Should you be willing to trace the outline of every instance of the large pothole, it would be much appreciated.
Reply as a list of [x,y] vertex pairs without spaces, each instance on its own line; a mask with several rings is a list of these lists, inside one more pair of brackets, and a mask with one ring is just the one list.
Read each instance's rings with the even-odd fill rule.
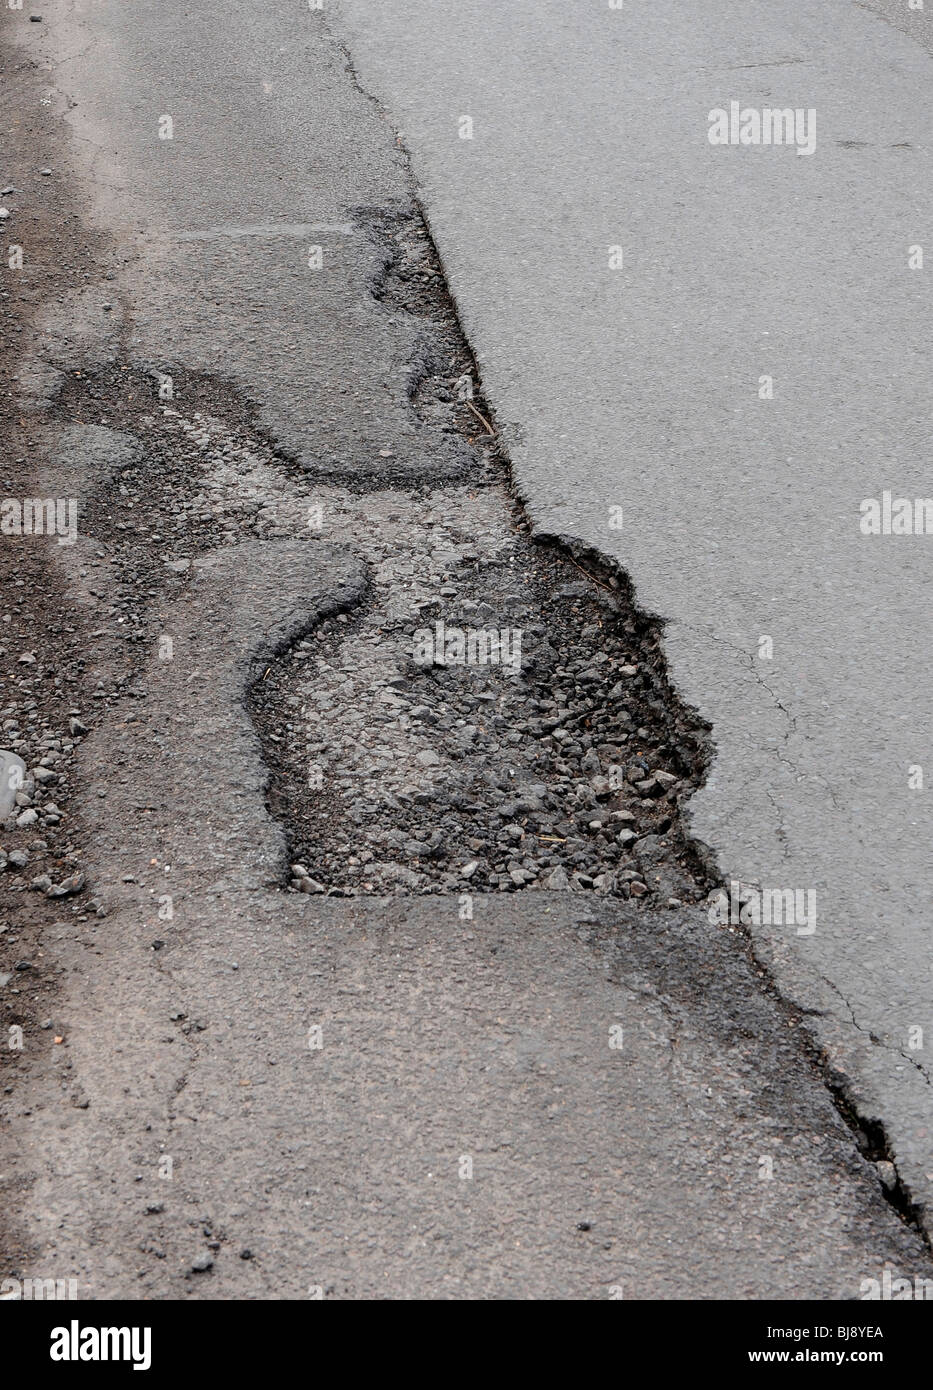
[[657,626],[637,612],[624,579],[580,563],[561,546],[534,541],[509,489],[507,472],[428,232],[414,215],[366,224],[383,258],[372,292],[396,313],[409,312],[423,324],[409,398],[429,431],[457,431],[472,448],[475,465],[465,480],[417,490],[395,484],[388,450],[383,482],[333,486],[308,475],[257,428],[250,410],[222,383],[172,372],[172,399],[159,399],[159,380],[120,366],[70,377],[58,400],[58,418],[121,429],[140,440],[139,455],[82,504],[82,528],[107,544],[109,574],[121,578],[111,606],[131,659],[157,639],[159,596],[185,587],[192,555],[249,538],[344,541],[368,561],[371,583],[366,605],[312,630],[268,668],[247,699],[271,774],[267,805],[288,832],[294,891],[366,894],[568,888],[674,904],[699,899],[710,885],[680,810],[705,775],[707,729],[680,703],[667,680]]
[[592,572],[557,545],[534,542],[493,460],[478,466],[474,482],[418,493],[386,487],[366,493],[316,484],[286,460],[217,384],[188,382],[184,397],[202,410],[156,400],[154,382],[118,370],[72,381],[58,407],[71,421],[102,421],[138,437],[141,451],[82,506],[82,529],[106,542],[114,629],[124,633],[128,666],[159,637],[159,596],[185,587],[192,555],[250,538],[345,541],[368,560],[371,582],[367,604],[317,627],[270,666],[249,694],[249,705],[272,776],[267,804],[288,832],[296,891],[346,893],[485,891],[567,887],[668,903],[696,900],[709,884],[683,824],[680,807],[703,780],[706,732],[668,686],[657,628],[636,612],[625,585],[612,575]]
[[253,687],[249,704],[274,775],[269,807],[288,826],[295,863],[292,886],[299,890],[364,893],[575,888],[675,903],[698,898],[706,888],[705,877],[684,829],[679,808],[702,778],[701,730],[669,699],[655,633],[633,613],[621,592],[588,577],[558,548],[538,545],[514,527],[508,499],[492,487],[478,496],[450,489],[418,499],[383,493],[368,500],[365,537],[354,537],[372,561],[372,587],[365,613],[338,615],[301,641]]

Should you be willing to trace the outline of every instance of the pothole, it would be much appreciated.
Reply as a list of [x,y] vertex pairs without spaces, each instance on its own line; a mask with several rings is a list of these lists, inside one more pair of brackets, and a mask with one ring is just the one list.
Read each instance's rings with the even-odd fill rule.
[[[528,887],[588,890],[674,905],[702,897],[709,885],[681,819],[680,804],[694,792],[703,774],[702,732],[683,710],[671,719],[656,633],[639,621],[620,592],[587,579],[567,556],[513,529],[507,499],[491,488],[479,497],[448,490],[417,501],[380,494],[367,508],[373,585],[365,613],[337,615],[297,644],[251,691],[249,705],[273,773],[269,807],[289,829],[294,866],[291,886],[299,891],[346,893],[512,891]],[[477,657],[498,652],[498,660],[469,661],[471,637]]]
[[271,775],[267,806],[288,833],[293,891],[364,894],[573,889],[673,905],[702,898],[711,884],[684,826],[680,807],[703,781],[708,731],[678,700],[666,677],[658,627],[637,612],[624,579],[577,560],[561,546],[534,541],[508,487],[508,477],[429,235],[415,214],[368,224],[384,251],[383,272],[374,289],[391,312],[416,314],[425,324],[411,403],[435,430],[457,430],[473,445],[476,467],[467,481],[418,490],[393,486],[390,458],[383,485],[335,486],[310,477],[263,435],[248,408],[223,383],[173,372],[173,399],[159,400],[157,379],[122,366],[70,376],[55,411],[60,419],[118,429],[137,437],[141,453],[83,504],[81,529],[101,539],[110,590],[110,617],[123,631],[129,664],[135,668],[157,638],[160,599],[184,589],[193,555],[243,540],[284,538],[346,543],[369,562],[370,590],[365,606],[327,621],[271,664],[247,701]]
[[193,555],[251,538],[346,542],[367,559],[372,584],[365,609],[327,621],[272,665],[247,700],[271,774],[268,807],[288,830],[295,890],[369,894],[567,888],[665,903],[696,901],[710,886],[682,822],[680,807],[703,780],[706,730],[678,702],[666,679],[657,628],[640,616],[616,576],[589,572],[561,548],[531,540],[517,506],[490,465],[476,482],[416,493],[389,487],[366,493],[316,484],[282,456],[216,383],[188,383],[184,401],[158,402],[154,381],[118,369],[72,381],[59,407],[71,422],[98,423],[136,435],[141,453],[94,494],[82,509],[82,528],[101,540],[112,632],[122,634],[129,667],[135,669],[157,639],[159,599],[185,587]]
[[348,541],[370,561],[371,591],[364,611],[330,619],[272,666],[250,692],[249,705],[272,775],[268,807],[289,831],[293,891],[365,894],[566,888],[674,904],[700,899],[710,884],[679,810],[705,775],[707,729],[677,699],[667,680],[657,628],[637,613],[626,585],[613,575],[587,573],[563,548],[535,543],[508,489],[506,460],[497,459],[492,424],[432,239],[419,213],[407,216],[360,213],[380,255],[372,293],[391,312],[408,314],[425,326],[416,340],[409,397],[420,418],[438,430],[458,429],[493,452],[487,468],[470,483],[426,492],[372,491],[357,503],[335,494],[321,534]]

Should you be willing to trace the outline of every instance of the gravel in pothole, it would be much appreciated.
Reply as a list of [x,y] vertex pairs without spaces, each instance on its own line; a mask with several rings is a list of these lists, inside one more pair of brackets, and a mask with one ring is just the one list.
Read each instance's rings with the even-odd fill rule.
[[[577,889],[667,903],[698,900],[708,885],[681,822],[679,806],[698,784],[702,757],[696,729],[685,711],[672,719],[654,638],[641,630],[620,594],[603,590],[560,553],[507,529],[508,511],[499,497],[480,541],[467,539],[452,523],[449,493],[418,519],[426,544],[389,554],[374,569],[372,594],[365,613],[336,615],[303,639],[251,690],[250,705],[273,775],[268,804],[290,833],[292,890],[310,893],[465,892],[532,888]],[[417,635],[435,632],[438,621],[448,630],[504,629],[521,634],[521,665],[420,665]]]

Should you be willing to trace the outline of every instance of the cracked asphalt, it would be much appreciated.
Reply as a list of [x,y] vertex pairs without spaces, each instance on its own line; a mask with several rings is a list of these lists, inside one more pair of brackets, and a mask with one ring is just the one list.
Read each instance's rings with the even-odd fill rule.
[[[933,986],[930,922],[929,654],[933,632],[928,539],[859,534],[862,499],[929,496],[926,366],[932,348],[929,277],[907,266],[929,220],[933,34],[929,13],[892,2],[748,5],[662,2],[573,12],[559,1],[469,6],[338,0],[339,23],[365,88],[379,100],[407,146],[445,269],[510,453],[516,484],[538,527],[613,555],[633,579],[641,606],[663,617],[669,666],[679,693],[715,728],[716,759],[687,813],[693,833],[712,848],[724,878],[755,886],[817,891],[818,929],[808,938],[752,924],[756,950],[787,997],[807,1009],[816,1040],[853,1107],[884,1128],[899,1172],[927,1227],[933,1182],[933,1101],[928,1060]],[[816,153],[709,145],[707,112],[730,103],[816,110]],[[473,118],[472,139],[460,139],[461,116]],[[758,398],[761,377],[771,377],[772,399]]]
[[[27,256],[23,279],[6,270],[4,425],[18,444],[4,465],[8,496],[76,496],[95,521],[71,546],[29,538],[4,551],[13,641],[3,648],[3,701],[33,763],[30,714],[59,731],[55,811],[36,797],[51,850],[7,826],[3,851],[58,854],[87,874],[87,890],[51,902],[11,871],[2,876],[0,1001],[25,1043],[3,1053],[0,1135],[2,1276],[77,1279],[81,1299],[846,1299],[883,1272],[932,1278],[922,1174],[929,1160],[928,1081],[905,1039],[930,999],[912,904],[926,802],[912,801],[907,835],[902,762],[916,760],[917,673],[896,630],[925,621],[916,555],[856,557],[833,527],[875,482],[864,439],[914,410],[920,354],[894,330],[922,313],[894,272],[866,316],[841,315],[851,247],[834,243],[834,270],[801,274],[800,225],[785,215],[776,242],[761,230],[808,188],[824,235],[840,216],[811,160],[750,177],[703,144],[716,64],[771,54],[777,19],[654,6],[622,43],[614,14],[573,18],[558,4],[472,7],[437,5],[311,8],[48,2],[39,23],[4,12],[2,115],[18,146],[0,171]],[[712,921],[705,907],[554,890],[322,897],[289,890],[290,827],[269,812],[270,771],[248,704],[255,684],[322,624],[371,603],[369,561],[349,531],[297,530],[282,512],[249,537],[191,481],[160,474],[152,419],[169,400],[198,448],[198,417],[262,440],[249,468],[294,470],[296,495],[340,486],[378,523],[392,501],[485,487],[478,442],[416,410],[415,384],[439,370],[443,333],[386,294],[385,219],[410,218],[424,211],[525,511],[538,535],[563,537],[631,576],[640,608],[661,617],[675,690],[712,728],[713,770],[683,811],[726,880],[819,890],[820,921],[813,937]],[[824,123],[835,190],[870,238],[897,217],[901,156],[834,151]],[[868,33],[835,32],[835,53],[787,2],[781,54],[816,53],[816,105],[847,93],[840,74]],[[748,401],[764,331],[778,337],[797,403]],[[885,56],[882,82],[920,83],[930,60],[914,41],[886,25],[870,31]],[[12,593],[28,552],[53,597],[33,610],[36,677],[18,668],[27,594]],[[852,583],[898,611],[868,665]],[[867,345],[896,354],[882,407],[857,385]],[[617,238],[627,246],[626,275],[610,285],[602,256]],[[902,97],[885,139],[928,117]],[[775,473],[775,436],[802,454],[800,471]],[[840,401],[829,413],[813,379],[829,362]],[[624,103],[641,110],[638,148],[621,138]],[[760,231],[728,241],[726,207]],[[766,673],[755,655],[760,630],[776,637]],[[836,4],[855,29],[883,20]],[[458,140],[457,119],[473,111],[474,140]],[[73,704],[48,695],[58,673]]]

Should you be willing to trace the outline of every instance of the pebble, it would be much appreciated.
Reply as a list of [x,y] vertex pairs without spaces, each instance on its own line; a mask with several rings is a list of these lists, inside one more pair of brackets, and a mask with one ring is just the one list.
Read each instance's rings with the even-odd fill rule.
[[85,875],[81,872],[76,872],[60,882],[49,887],[45,896],[51,898],[59,898],[76,894],[82,890],[85,884]]
[[327,891],[326,886],[315,880],[309,876],[304,876],[293,881],[299,892],[307,894],[325,894]]

